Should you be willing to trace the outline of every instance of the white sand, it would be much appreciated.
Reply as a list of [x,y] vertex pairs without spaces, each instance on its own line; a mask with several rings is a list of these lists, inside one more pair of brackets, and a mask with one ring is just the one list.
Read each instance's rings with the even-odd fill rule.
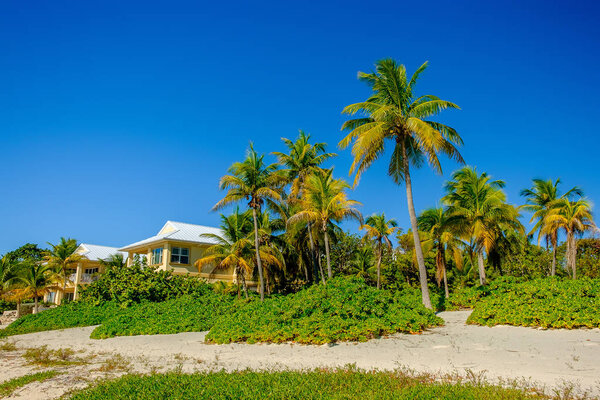
[[[600,329],[560,330],[545,330],[521,327],[499,326],[491,328],[464,324],[469,311],[439,313],[446,322],[444,327],[435,328],[421,335],[396,335],[363,343],[345,343],[319,346],[286,344],[254,344],[208,345],[204,343],[205,333],[123,337],[101,340],[88,339],[93,327],[77,328],[16,336],[11,338],[19,348],[46,345],[50,348],[69,348],[95,354],[117,353],[133,360],[134,370],[144,372],[156,368],[163,370],[180,366],[186,371],[210,368],[240,369],[249,368],[288,368],[297,369],[342,366],[353,363],[360,368],[396,369],[404,366],[418,371],[446,373],[485,372],[488,378],[527,379],[550,388],[563,386],[565,382],[571,382],[600,396]],[[30,372],[15,358],[10,363],[0,362],[0,382]],[[31,392],[25,389],[16,398],[52,398],[64,393],[65,388],[49,382],[36,385],[53,388],[33,397]],[[85,366],[80,366],[76,374],[85,373]]]

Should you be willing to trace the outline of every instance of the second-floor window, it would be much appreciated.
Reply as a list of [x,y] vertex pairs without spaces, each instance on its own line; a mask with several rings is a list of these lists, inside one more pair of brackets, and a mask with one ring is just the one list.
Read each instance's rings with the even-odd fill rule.
[[99,272],[99,269],[97,268],[88,268],[86,269],[85,270],[85,274],[86,274],[90,275],[95,274]]
[[171,263],[188,264],[189,264],[189,250],[190,249],[186,248],[172,247],[171,258]]
[[161,248],[157,248],[152,250],[152,254],[151,263],[153,265],[162,263],[162,255],[163,249]]

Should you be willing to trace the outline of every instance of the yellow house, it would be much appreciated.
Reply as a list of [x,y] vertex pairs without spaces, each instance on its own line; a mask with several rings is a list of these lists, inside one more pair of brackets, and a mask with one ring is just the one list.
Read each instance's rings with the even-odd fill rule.
[[179,222],[167,221],[157,234],[151,237],[120,248],[119,251],[127,252],[127,266],[132,265],[134,257],[137,254],[146,259],[148,265],[156,267],[160,270],[169,270],[176,274],[188,274],[206,279],[209,282],[221,281],[230,282],[236,282],[235,270],[231,269],[217,269],[211,265],[204,266],[200,272],[194,264],[197,260],[203,257],[207,248],[216,243],[213,239],[201,235],[208,234],[223,235],[222,231],[218,228]]
[[82,243],[75,251],[75,253],[81,255],[81,259],[77,264],[76,268],[72,269],[69,274],[66,289],[63,295],[62,290],[51,291],[44,296],[44,301],[53,303],[60,304],[63,298],[70,300],[76,300],[79,296],[79,289],[80,285],[85,285],[95,281],[99,277],[97,276],[105,271],[100,261],[109,259],[112,255],[121,254],[125,260],[127,253],[119,252],[119,248]]

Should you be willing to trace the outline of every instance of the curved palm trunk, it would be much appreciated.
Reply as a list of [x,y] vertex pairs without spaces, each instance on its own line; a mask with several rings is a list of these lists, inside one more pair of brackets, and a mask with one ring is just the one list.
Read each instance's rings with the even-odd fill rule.
[[480,285],[484,285],[487,283],[485,269],[483,253],[483,249],[479,250],[477,254],[478,258],[478,266],[480,282]]
[[325,227],[324,234],[324,238],[326,255],[327,265],[328,279],[332,279],[333,275],[332,272],[330,256],[329,241],[329,236],[326,228]]
[[257,266],[259,274],[259,288],[261,301],[264,301],[264,286],[263,273],[262,264],[259,252],[259,245],[258,228],[256,208],[252,207],[253,215],[255,239],[255,250],[256,254]]
[[443,277],[445,293],[445,297],[446,299],[449,298],[449,291],[447,279],[446,269],[444,266],[443,273]]
[[308,221],[308,226],[307,224],[308,229],[310,248],[311,257],[313,266],[312,271],[313,276],[312,279],[315,283],[318,279],[319,274],[318,270],[318,266],[315,248],[315,244],[314,239],[312,233],[312,223]]
[[381,285],[381,271],[382,251],[382,245],[381,240],[379,243],[377,269],[377,289],[380,289]]
[[433,309],[430,298],[427,280],[427,274],[418,230],[417,219],[414,207],[411,181],[409,169],[409,163],[405,145],[402,143],[403,163],[404,175],[405,181],[407,202],[414,242],[415,248],[415,252],[417,260],[419,272],[419,277],[422,294],[422,302],[426,308]]
[[436,257],[436,261],[438,265],[438,267],[441,272],[442,278],[444,283],[445,297],[449,299],[449,291],[447,281],[446,267],[445,258],[445,250],[442,244],[440,244],[438,248],[438,252]]

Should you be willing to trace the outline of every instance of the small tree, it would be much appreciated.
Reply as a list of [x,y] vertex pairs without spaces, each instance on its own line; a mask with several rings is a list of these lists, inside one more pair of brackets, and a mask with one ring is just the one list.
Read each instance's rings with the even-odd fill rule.
[[381,285],[381,264],[383,253],[383,246],[386,245],[391,252],[392,244],[389,238],[398,228],[397,223],[394,219],[386,219],[385,214],[381,213],[382,214],[375,214],[367,218],[365,223],[360,228],[366,230],[365,237],[374,240],[377,244],[377,289],[380,289]]

